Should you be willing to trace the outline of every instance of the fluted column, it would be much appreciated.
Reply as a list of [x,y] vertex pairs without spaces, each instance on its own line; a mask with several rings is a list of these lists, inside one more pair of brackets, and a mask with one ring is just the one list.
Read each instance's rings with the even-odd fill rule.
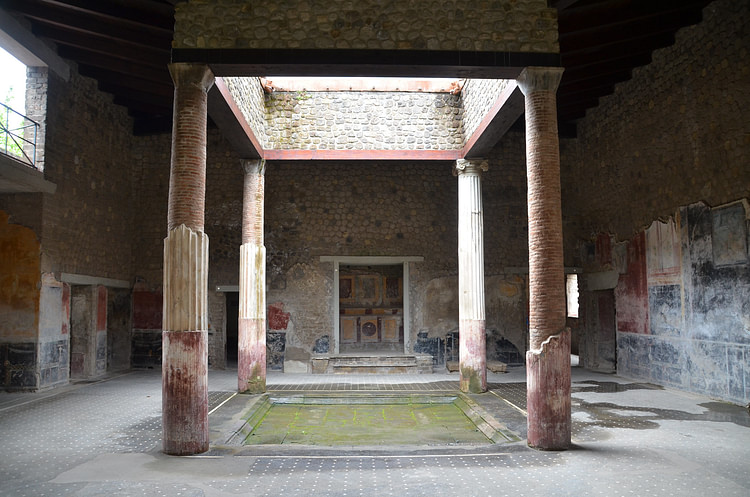
[[242,244],[240,248],[239,311],[238,334],[238,388],[239,392],[261,393],[266,391],[266,315],[265,292],[265,252],[263,232],[264,226],[264,182],[265,160],[243,160],[244,182],[242,229]]
[[454,173],[458,178],[458,260],[459,282],[459,355],[460,387],[463,392],[477,393],[486,391],[486,347],[485,324],[484,267],[483,221],[481,187],[481,173],[488,170],[487,160],[461,160],[456,161]]
[[165,453],[175,455],[189,455],[204,452],[209,449],[207,370],[207,333],[208,237],[204,232],[207,102],[207,92],[213,82],[213,75],[207,66],[187,64],[170,64],[169,69],[175,85],[171,161],[168,207],[168,232],[164,244],[162,379],[162,411],[163,449]]
[[556,108],[556,91],[563,72],[562,68],[528,67],[522,72],[517,81],[525,97],[526,149],[527,160],[529,245],[529,311],[530,349],[526,356],[527,376],[528,445],[543,450],[565,450],[570,444],[571,430],[570,371],[570,330],[565,329],[565,282],[563,261],[559,145]]

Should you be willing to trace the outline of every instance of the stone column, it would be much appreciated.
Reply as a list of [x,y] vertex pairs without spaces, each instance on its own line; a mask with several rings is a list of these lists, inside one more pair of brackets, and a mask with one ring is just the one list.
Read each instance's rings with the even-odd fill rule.
[[175,85],[171,161],[168,207],[168,233],[164,243],[162,402],[163,449],[165,453],[175,455],[189,455],[204,452],[209,449],[207,370],[207,336],[208,236],[204,233],[207,103],[207,92],[213,83],[213,75],[207,66],[178,63],[169,67]]
[[244,178],[243,212],[242,223],[242,243],[240,251],[239,308],[238,337],[238,388],[239,392],[262,393],[266,391],[266,315],[265,292],[265,251],[263,234],[264,224],[264,182],[265,160],[243,160],[242,165],[245,173]]
[[563,72],[562,68],[527,67],[516,80],[525,97],[526,149],[527,160],[529,245],[529,312],[530,348],[526,356],[527,376],[528,446],[544,450],[561,450],[569,447],[571,434],[570,363],[570,330],[565,328],[566,315],[562,233],[559,148],[556,109],[556,91]]
[[486,160],[461,160],[456,161],[454,173],[458,178],[458,255],[459,289],[459,355],[460,387],[463,392],[479,393],[486,391],[486,355],[483,232],[483,218],[481,188],[481,173],[489,168]]

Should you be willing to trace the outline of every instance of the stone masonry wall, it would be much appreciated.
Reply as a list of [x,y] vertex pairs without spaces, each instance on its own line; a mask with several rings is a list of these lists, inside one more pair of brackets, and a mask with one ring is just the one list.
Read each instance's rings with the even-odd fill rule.
[[464,143],[470,139],[472,135],[477,129],[482,120],[505,88],[510,84],[515,84],[515,82],[507,80],[479,79],[468,79],[465,84],[461,93],[461,100],[464,111],[463,118]]
[[222,78],[227,86],[234,100],[237,104],[251,129],[263,148],[269,148],[269,143],[266,129],[267,123],[265,100],[265,94],[261,84],[259,78],[233,77]]
[[578,138],[575,152],[563,151],[563,207],[573,209],[581,223],[575,226],[578,238],[587,238],[598,232],[616,233],[620,239],[626,239],[656,219],[670,217],[679,206],[701,200],[711,205],[719,205],[747,195],[750,147],[747,120],[750,110],[750,60],[748,53],[750,45],[750,6],[745,2],[718,0],[704,9],[704,19],[700,24],[678,31],[675,45],[654,52],[652,64],[634,70],[632,79],[617,85],[613,95],[602,98],[598,107],[590,110],[578,126]]
[[[239,270],[239,248],[241,243],[242,179],[243,171],[238,157],[217,130],[209,130],[207,137],[207,165],[205,230],[209,238],[209,337],[209,361],[212,367],[223,368],[225,364],[224,352],[226,327],[224,294],[215,291],[216,285],[237,285]],[[133,214],[138,228],[135,233],[134,245],[139,248],[133,252],[132,262],[139,291],[146,295],[160,295],[163,276],[163,242],[167,229],[167,205],[169,185],[171,134],[135,137],[133,199],[138,207]],[[147,345],[153,334],[153,328],[139,331],[139,339]],[[134,311],[148,310],[145,305],[139,306],[137,298],[133,304],[139,308]],[[143,301],[150,304],[153,297]]]
[[356,49],[539,52],[558,53],[557,11],[547,6],[546,0],[497,0],[480,9],[474,8],[473,2],[457,0],[430,1],[424,0],[405,2],[365,0],[358,1],[286,0],[275,2],[260,2],[245,0],[193,0],[176,4],[174,48],[183,48]]
[[42,240],[42,272],[65,272],[128,280],[132,277],[130,265],[133,219],[131,213],[131,175],[132,121],[125,108],[113,105],[111,95],[99,92],[93,79],[82,77],[72,70],[70,82],[64,82],[54,74],[50,74],[47,101],[45,160],[45,178],[58,186],[55,194],[44,194]]
[[462,112],[459,96],[443,93],[390,92],[300,92],[275,92],[266,96],[268,146],[275,149],[379,149],[392,150],[397,149],[434,150],[459,149],[464,144],[461,124]]
[[135,137],[133,152],[133,175],[132,196],[135,207],[133,214],[134,223],[137,228],[134,232],[134,245],[139,249],[132,252],[132,262],[135,280],[147,289],[161,289],[163,277],[163,241],[167,234],[167,207],[169,184],[171,144],[171,134]]
[[[132,121],[124,108],[113,104],[111,95],[100,92],[94,80],[79,75],[73,66],[69,82],[42,68],[28,68],[27,73],[26,102],[30,116],[42,124],[39,135],[38,166],[43,169],[47,180],[56,184],[56,193],[0,195],[0,207],[10,214],[10,221],[32,229],[38,247],[30,255],[37,258],[33,321],[36,327],[31,336],[14,328],[0,343],[0,360],[7,361],[11,388],[45,388],[68,382],[70,336],[79,330],[70,329],[70,287],[58,281],[61,272],[97,277],[130,280],[133,225],[131,205],[131,173]],[[11,284],[13,298],[22,297]],[[106,367],[106,353],[101,358],[101,368]]]
[[[36,133],[35,166],[40,170],[44,171],[45,156],[46,124],[46,117],[48,86],[48,75],[49,71],[47,67],[27,67],[26,82],[25,103],[26,115],[39,124]],[[26,139],[33,139],[29,135]]]
[[[417,255],[425,257],[425,262],[411,264],[412,310],[412,344],[420,331],[438,339],[458,327],[457,286],[457,179],[452,175],[453,162],[351,162],[329,161],[284,162],[272,161],[267,164],[265,200],[265,244],[267,248],[267,303],[288,316],[282,330],[287,347],[300,357],[311,353],[316,341],[331,333],[332,264],[320,262],[320,255]],[[490,168],[482,180],[485,215],[485,257],[487,272],[487,321],[493,337],[509,339],[520,351],[525,350],[525,276],[506,272],[527,265],[525,151],[523,133],[509,133],[489,156]],[[209,352],[212,367],[223,367],[226,321],[224,294],[214,290],[217,285],[237,285],[241,237],[242,169],[238,158],[217,130],[208,132],[206,203],[206,232],[210,238],[209,281]],[[139,208],[135,215],[139,226],[134,243],[140,248],[132,254],[138,284],[156,292],[160,289],[163,242],[165,231],[170,136],[136,137],[135,170],[139,179],[133,195]]]

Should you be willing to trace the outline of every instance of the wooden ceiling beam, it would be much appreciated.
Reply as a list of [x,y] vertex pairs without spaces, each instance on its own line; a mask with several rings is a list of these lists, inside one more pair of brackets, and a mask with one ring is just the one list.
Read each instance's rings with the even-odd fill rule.
[[96,52],[92,52],[78,48],[63,46],[58,46],[58,53],[63,57],[71,60],[75,60],[79,65],[84,65],[104,69],[118,74],[135,75],[148,81],[152,81],[162,84],[171,84],[172,80],[166,65],[159,67],[141,64],[139,60],[132,60],[116,58]]
[[702,16],[700,10],[686,12],[679,16],[674,17],[666,16],[656,16],[643,21],[624,23],[614,27],[598,29],[579,34],[573,33],[564,37],[560,36],[560,46],[563,53],[585,49],[594,46],[604,46],[629,41],[633,41],[643,37],[644,33],[650,36],[661,33],[672,33],[681,27],[699,22]]
[[157,28],[171,34],[174,28],[174,6],[152,0],[109,0],[105,1],[97,0],[35,0],[40,4],[52,7],[57,7],[98,17],[117,20],[127,20],[135,25],[150,28]]
[[161,30],[150,29],[146,26],[139,27],[120,21],[103,19],[88,15],[74,12],[66,9],[50,7],[26,1],[10,0],[10,8],[35,23],[57,26],[68,30],[90,34],[96,34],[101,37],[114,41],[125,41],[144,46],[162,46],[168,49],[171,45],[172,35]]
[[643,54],[652,54],[654,49],[669,46],[674,43],[674,35],[670,32],[653,35],[646,34],[644,37],[627,41],[614,43],[606,46],[592,46],[581,50],[566,52],[561,55],[562,61],[564,67],[580,66],[612,60],[620,59]]
[[561,32],[560,38],[598,31],[605,31],[626,24],[641,23],[651,20],[656,17],[662,19],[679,17],[688,13],[699,12],[709,2],[705,0],[661,0],[657,1],[611,0],[561,12],[558,17],[558,22]]
[[69,31],[61,27],[36,23],[31,31],[37,36],[49,39],[59,45],[65,45],[108,54],[112,56],[127,59],[141,59],[144,64],[168,64],[170,59],[170,50],[143,46],[124,41],[115,41],[96,33],[86,33]]

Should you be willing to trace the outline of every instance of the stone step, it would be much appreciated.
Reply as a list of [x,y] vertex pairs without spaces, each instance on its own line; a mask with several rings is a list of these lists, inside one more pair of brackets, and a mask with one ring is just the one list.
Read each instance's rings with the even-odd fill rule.
[[338,355],[320,356],[312,358],[312,373],[335,373],[340,374],[344,373],[361,374],[427,374],[432,373],[432,356],[423,354],[413,355]]

